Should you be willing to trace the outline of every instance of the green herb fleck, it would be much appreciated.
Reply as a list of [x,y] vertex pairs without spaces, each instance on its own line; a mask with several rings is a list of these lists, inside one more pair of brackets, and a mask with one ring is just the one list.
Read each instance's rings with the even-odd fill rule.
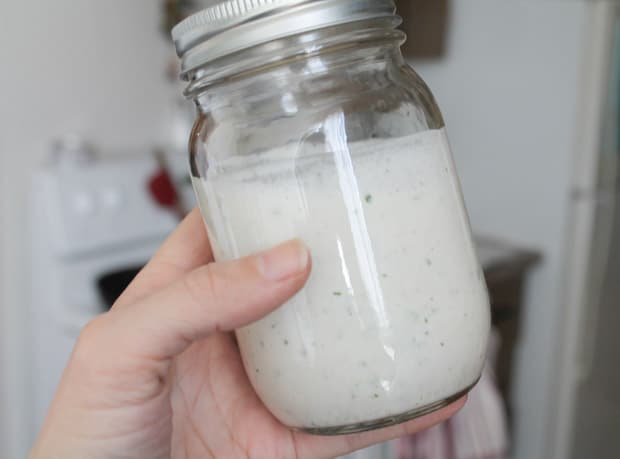
[[374,393],[373,396],[374,399],[378,399],[379,398],[379,394],[378,393]]
[[384,273],[383,272],[382,276],[384,279],[389,277],[388,276],[388,275]]
[[432,260],[429,258],[426,259],[426,263],[428,266],[432,266]]
[[446,343],[442,342],[440,343],[441,347],[444,347],[446,345],[444,344]]
[[428,318],[424,318],[424,321],[427,325],[429,322]]
[[287,346],[289,345],[289,343],[288,339],[284,339],[284,345]]
[[367,194],[365,197],[365,199],[366,203],[370,204],[372,202],[373,198],[371,194]]
[[332,293],[334,294],[332,295],[337,296],[342,296],[342,292],[338,291],[336,291]]

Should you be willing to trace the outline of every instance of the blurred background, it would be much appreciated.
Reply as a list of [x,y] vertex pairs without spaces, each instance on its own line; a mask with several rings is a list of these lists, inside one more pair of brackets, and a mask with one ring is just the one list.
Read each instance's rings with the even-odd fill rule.
[[[619,183],[620,12],[614,1],[564,0],[413,0],[398,2],[410,39],[405,51],[410,62],[432,88],[444,113],[491,294],[496,338],[493,379],[501,400],[507,436],[492,457],[523,459],[617,459],[620,434],[620,339],[615,329],[620,325],[620,211],[617,201]],[[178,213],[194,205],[186,176],[185,145],[193,115],[191,105],[183,101],[169,31],[169,25],[201,6],[201,1],[109,0],[4,1],[0,12],[0,415],[0,458],[24,458],[38,428],[67,355],[81,325],[110,305],[117,293],[176,224]],[[415,457],[392,445],[392,454],[385,446],[357,455],[366,458]]]

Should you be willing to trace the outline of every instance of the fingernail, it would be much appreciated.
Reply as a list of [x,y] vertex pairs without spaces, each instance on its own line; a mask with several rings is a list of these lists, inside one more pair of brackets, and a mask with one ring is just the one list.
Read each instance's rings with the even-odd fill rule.
[[309,252],[306,246],[300,240],[294,240],[258,255],[257,259],[257,263],[259,271],[266,279],[277,281],[284,280],[306,270],[309,262]]

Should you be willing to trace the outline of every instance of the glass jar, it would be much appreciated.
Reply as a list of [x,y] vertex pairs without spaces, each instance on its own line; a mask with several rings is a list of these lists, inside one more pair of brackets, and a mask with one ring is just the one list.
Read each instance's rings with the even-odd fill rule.
[[219,2],[177,26],[173,34],[188,87],[186,95],[195,101],[198,114],[190,142],[191,173],[217,261],[238,258],[299,237],[312,252],[313,270],[305,288],[282,307],[259,322],[237,331],[238,343],[248,377],[265,406],[285,425],[315,434],[343,434],[396,424],[441,408],[466,394],[479,379],[485,358],[490,319],[487,290],[473,244],[469,223],[440,111],[424,81],[405,63],[399,47],[405,40],[391,0],[232,0]]

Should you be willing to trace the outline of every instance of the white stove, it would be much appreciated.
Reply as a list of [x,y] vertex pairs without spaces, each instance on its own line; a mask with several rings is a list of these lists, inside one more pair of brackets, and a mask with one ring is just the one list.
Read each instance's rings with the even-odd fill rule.
[[[39,429],[61,375],[80,330],[88,321],[109,308],[99,284],[106,275],[129,272],[142,267],[178,222],[175,213],[159,206],[149,193],[147,183],[159,169],[159,164],[153,156],[146,154],[119,157],[115,159],[96,160],[86,153],[63,152],[56,154],[52,163],[37,170],[32,179],[30,254],[31,274],[29,312],[33,347],[29,350],[32,357],[32,426],[35,432]],[[176,182],[181,183],[182,201],[193,204],[193,194],[187,180],[187,159],[183,154],[168,158]]]

